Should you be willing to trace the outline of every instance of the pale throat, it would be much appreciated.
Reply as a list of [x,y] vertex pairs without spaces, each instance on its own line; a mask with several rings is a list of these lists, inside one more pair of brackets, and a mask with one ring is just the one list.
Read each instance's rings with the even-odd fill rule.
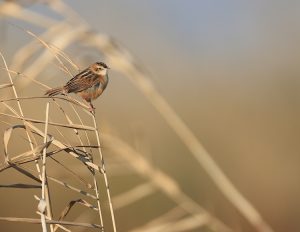
[[101,70],[97,72],[99,76],[100,75],[105,76],[107,73],[107,69],[102,69],[104,70]]

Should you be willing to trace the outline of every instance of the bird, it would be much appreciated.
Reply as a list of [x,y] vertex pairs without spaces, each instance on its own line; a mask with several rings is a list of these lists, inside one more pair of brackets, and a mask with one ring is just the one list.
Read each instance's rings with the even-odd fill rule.
[[75,93],[81,96],[90,106],[89,110],[93,113],[95,112],[95,108],[92,103],[92,100],[94,100],[100,96],[106,88],[108,84],[109,80],[108,73],[109,66],[102,62],[95,62],[87,68],[80,72],[68,81],[64,86],[51,89],[46,91],[45,95],[47,95],[50,97],[55,96],[60,94],[65,95],[69,93]]

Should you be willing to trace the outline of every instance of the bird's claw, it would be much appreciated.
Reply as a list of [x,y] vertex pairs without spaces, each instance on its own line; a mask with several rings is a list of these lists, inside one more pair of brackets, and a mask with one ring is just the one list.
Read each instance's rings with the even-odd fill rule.
[[95,115],[95,109],[96,109],[92,104],[91,102],[90,105],[89,111],[94,115]]

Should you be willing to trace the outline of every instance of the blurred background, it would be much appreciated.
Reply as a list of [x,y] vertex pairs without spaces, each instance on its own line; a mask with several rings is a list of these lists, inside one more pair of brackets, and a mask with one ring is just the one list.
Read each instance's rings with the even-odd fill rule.
[[[155,86],[192,131],[237,188],[253,205],[275,232],[300,231],[299,217],[300,213],[299,187],[300,115],[300,65],[300,1],[217,1],[143,0],[111,1],[107,0],[73,1],[63,1],[80,16],[94,31],[111,36],[129,51],[150,77]],[[95,103],[100,132],[117,136],[135,149],[155,168],[173,178],[184,193],[228,226],[234,231],[256,231],[221,193],[189,151],[145,97],[124,75],[112,69],[110,73],[110,82],[106,91]],[[131,231],[162,215],[172,207],[173,202],[159,192],[147,196],[115,212],[119,231]],[[20,27],[38,34],[46,30],[37,24],[18,19],[2,11],[0,20],[0,48],[9,65],[18,50],[34,39],[23,31]],[[122,159],[104,143],[103,148],[112,196],[116,196],[133,188],[145,179],[132,171],[127,161]],[[85,45],[76,44],[65,48],[66,52],[81,69],[96,61],[105,60],[104,55]],[[5,199],[17,195],[13,189],[0,189],[0,215],[24,217],[34,215],[34,211],[26,210],[22,204],[35,204],[34,198],[31,202],[20,202],[15,209]],[[65,83],[69,77],[51,63],[38,75],[38,80],[53,87]],[[44,1],[20,1],[21,6],[31,12],[41,14],[59,21],[65,17],[50,9]],[[20,90],[23,96],[42,96],[44,91],[25,84]],[[1,231],[17,230],[23,225],[0,222]],[[14,171],[0,173],[0,182],[7,183]],[[186,231],[211,231],[209,227],[191,228]],[[4,83],[6,73],[2,71],[0,81]],[[44,115],[32,108],[29,113]],[[33,230],[40,231],[40,226],[29,226]],[[18,71],[29,75],[24,67]],[[7,125],[1,123],[1,132]],[[2,1],[0,7],[8,2]]]

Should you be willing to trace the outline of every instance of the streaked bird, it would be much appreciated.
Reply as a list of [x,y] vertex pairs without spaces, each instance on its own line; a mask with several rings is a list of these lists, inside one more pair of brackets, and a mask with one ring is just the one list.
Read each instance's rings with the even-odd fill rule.
[[45,95],[52,96],[61,94],[65,95],[69,93],[76,93],[80,95],[83,99],[89,103],[91,112],[94,112],[95,109],[92,103],[92,101],[100,96],[108,85],[109,78],[108,77],[108,71],[109,67],[105,63],[101,62],[96,62],[81,72],[76,75],[65,84],[64,86],[51,89],[46,91]]

